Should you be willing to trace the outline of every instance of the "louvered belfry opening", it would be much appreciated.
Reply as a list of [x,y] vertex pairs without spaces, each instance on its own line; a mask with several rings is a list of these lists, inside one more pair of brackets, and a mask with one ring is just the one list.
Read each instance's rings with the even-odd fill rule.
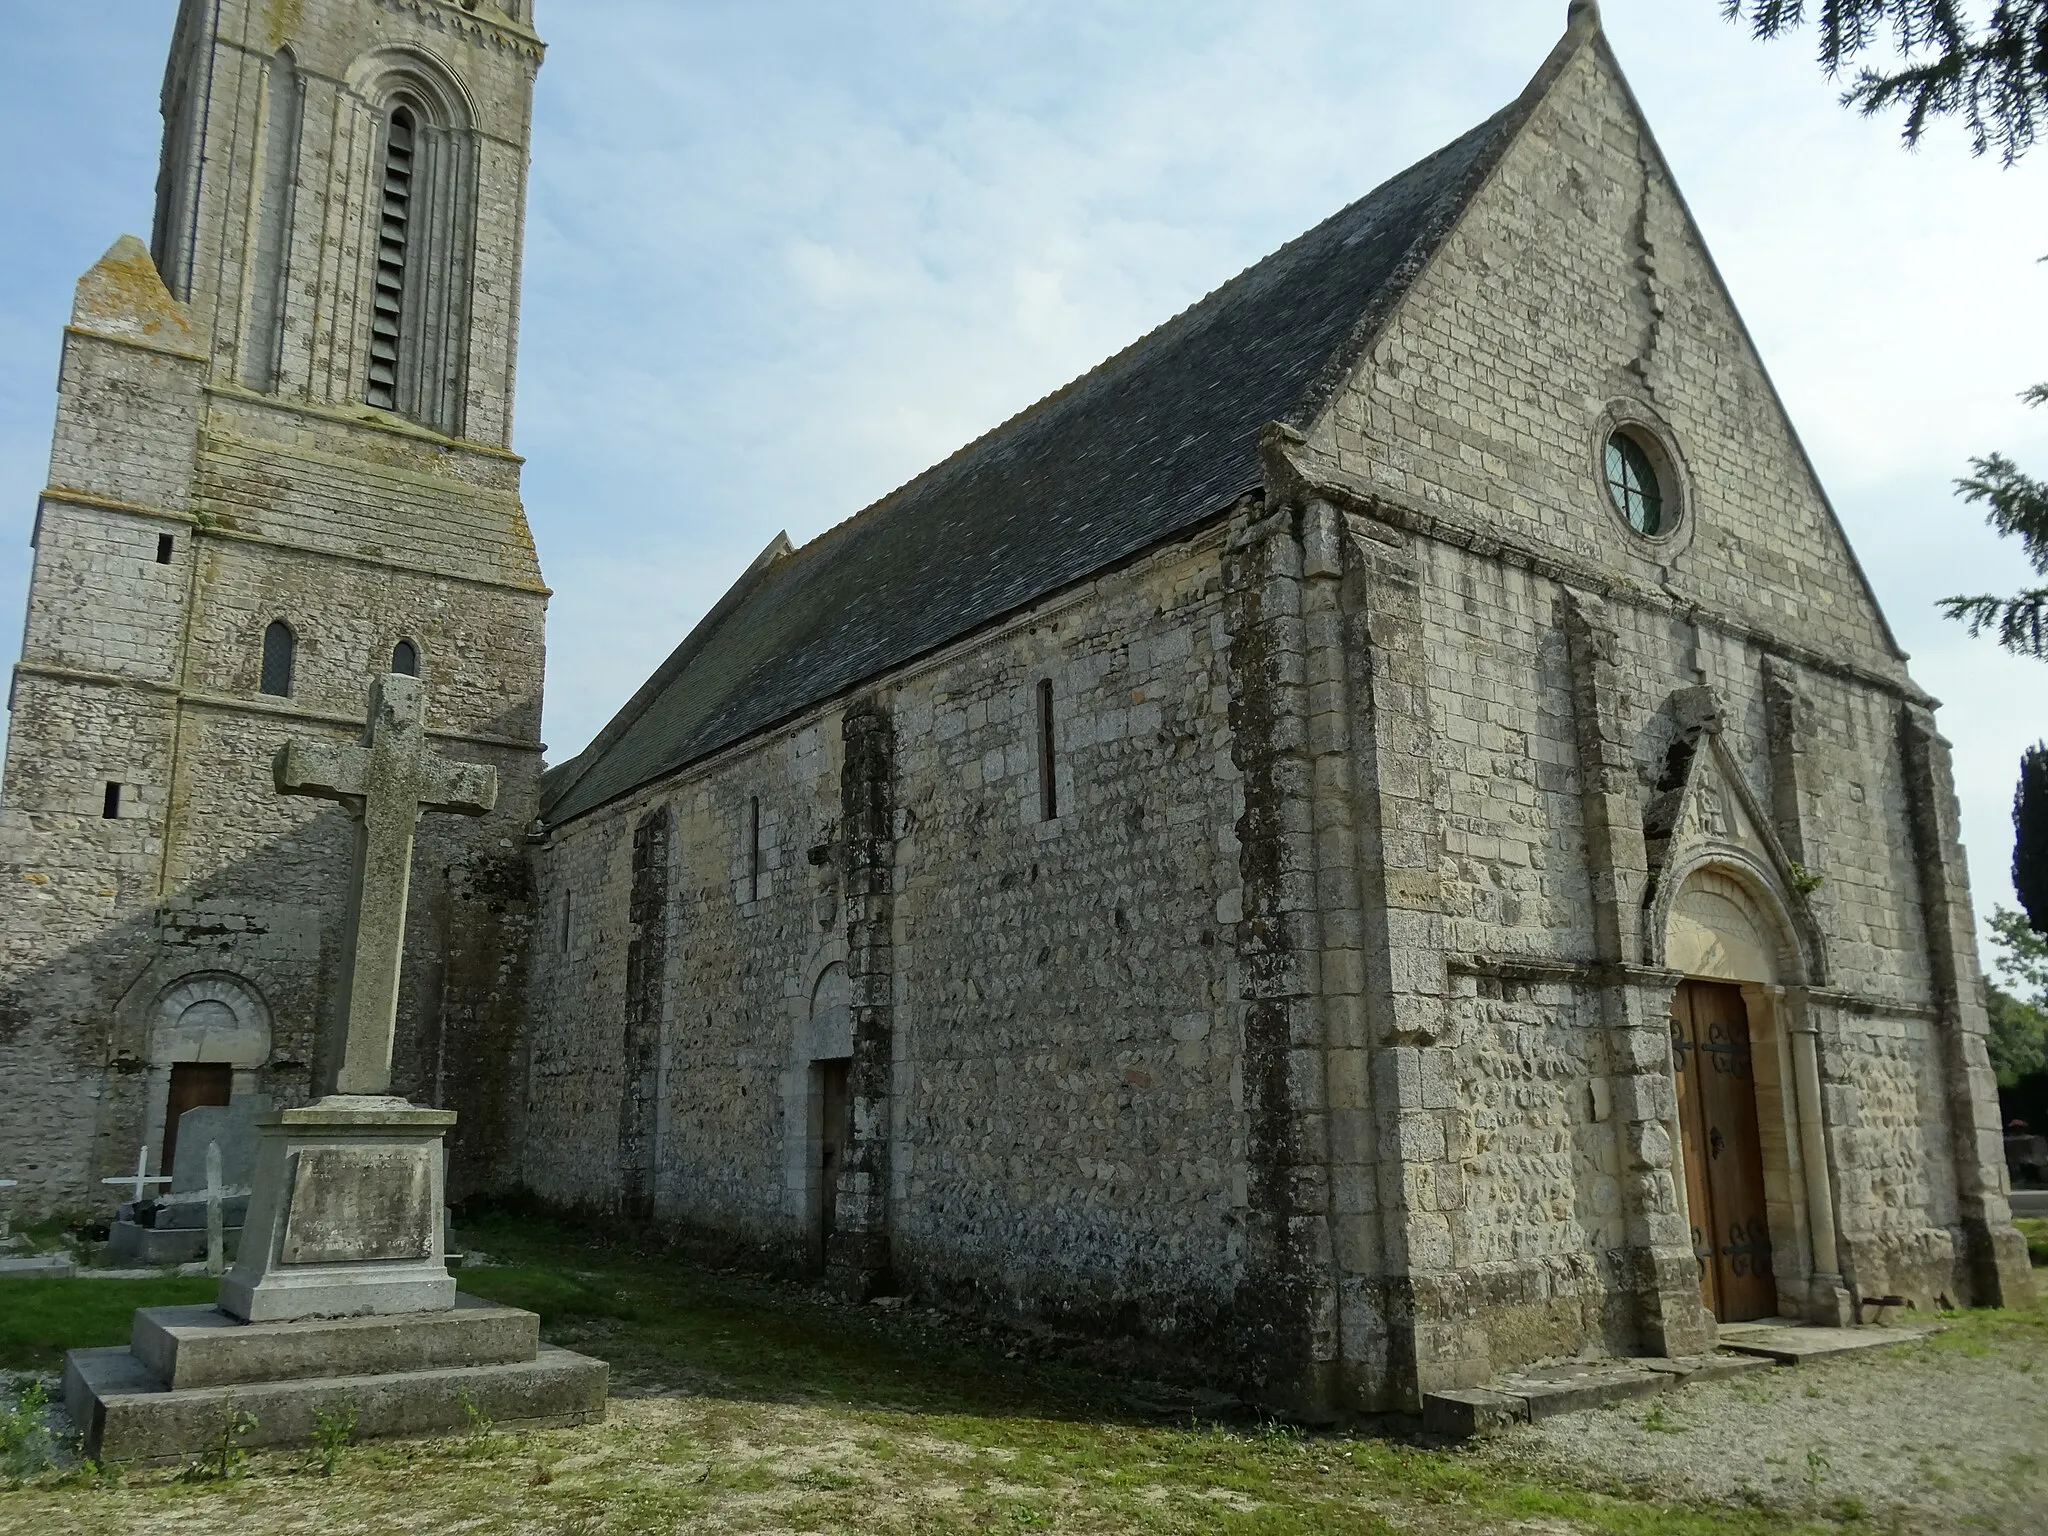
[[393,111],[389,120],[378,242],[367,398],[369,405],[395,411],[399,409],[399,381],[405,320],[408,259],[415,186],[416,124],[411,110],[402,106]]

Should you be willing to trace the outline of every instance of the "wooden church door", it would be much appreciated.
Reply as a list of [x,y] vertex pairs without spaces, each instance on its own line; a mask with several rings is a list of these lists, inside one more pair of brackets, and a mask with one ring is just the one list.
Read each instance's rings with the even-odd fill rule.
[[1753,1057],[1746,1004],[1739,986],[1690,981],[1680,986],[1673,1008],[1673,1051],[1677,1075],[1688,1210],[1706,1305],[1721,1324],[1777,1315],[1777,1303],[1763,1176]]

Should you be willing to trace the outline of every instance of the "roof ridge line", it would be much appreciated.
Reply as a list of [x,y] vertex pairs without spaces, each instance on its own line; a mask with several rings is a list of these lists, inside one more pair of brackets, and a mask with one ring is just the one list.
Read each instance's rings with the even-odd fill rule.
[[542,817],[580,784],[602,756],[622,738],[701,650],[744,599],[753,592],[774,568],[796,552],[785,529],[777,534],[712,608],[708,610],[666,659],[579,753],[545,775],[539,806]]
[[[1391,187],[1441,160],[1478,130],[1470,128],[1429,155],[1401,169],[1296,236],[1245,266],[1090,369],[1012,413],[944,458],[814,536],[793,551],[796,558],[804,558],[854,524],[916,490],[1028,418],[1057,404],[1118,364],[1135,357],[1197,311],[1222,298],[1251,275],[1267,267]],[[1518,109],[1521,97],[1486,121],[1497,120]]]
[[[1572,59],[1600,37],[1597,8],[1592,11],[1590,27],[1581,9],[1574,5],[1566,31],[1515,100],[1478,126],[1493,128],[1492,136],[1440,213],[1419,232],[1382,287],[1370,298],[1353,328],[1305,390],[1288,425],[1304,430],[1327,406],[1412,291],[1417,280],[1438,255]],[[1433,161],[1449,151],[1459,140],[1429,158]]]

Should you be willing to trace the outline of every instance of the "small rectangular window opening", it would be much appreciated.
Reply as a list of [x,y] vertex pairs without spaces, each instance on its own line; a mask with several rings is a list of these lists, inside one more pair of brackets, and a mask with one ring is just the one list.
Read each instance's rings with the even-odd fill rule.
[[156,563],[169,566],[172,562],[175,550],[175,536],[168,534],[161,534],[157,540]]
[[563,953],[568,953],[572,946],[573,924],[573,892],[565,892],[563,897],[560,937],[560,948]]
[[758,901],[760,897],[761,865],[761,818],[759,797],[752,797],[749,802],[748,818],[749,832],[749,869],[747,895],[748,901]]
[[108,782],[105,787],[102,816],[108,820],[115,820],[120,818],[122,806],[123,786],[117,782]]
[[1056,775],[1056,749],[1053,712],[1053,686],[1050,679],[1040,681],[1037,687],[1039,767],[1041,795],[1041,818],[1045,821],[1055,820],[1060,816]]

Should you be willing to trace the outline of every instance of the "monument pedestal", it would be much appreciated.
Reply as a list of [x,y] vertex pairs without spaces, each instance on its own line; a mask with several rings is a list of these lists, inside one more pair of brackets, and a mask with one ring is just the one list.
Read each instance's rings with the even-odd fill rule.
[[604,1416],[609,1372],[604,1362],[540,1344],[536,1315],[464,1297],[448,1311],[399,1316],[245,1324],[212,1307],[141,1309],[135,1316],[129,1349],[73,1350],[67,1358],[63,1387],[67,1406],[83,1435],[82,1453],[101,1461],[143,1464],[181,1460],[219,1442],[231,1414],[250,1414],[257,1423],[236,1441],[247,1448],[309,1444],[320,1412],[353,1412],[357,1439],[428,1435],[466,1428],[473,1409],[503,1427],[546,1427],[600,1422]]
[[247,1323],[444,1311],[453,1304],[456,1284],[446,1268],[443,1218],[443,1137],[458,1119],[453,1112],[419,1109],[398,1098],[335,1096],[303,1108],[271,1112],[256,1119],[258,1142],[253,1190],[237,1262],[221,1282],[220,1308]]

